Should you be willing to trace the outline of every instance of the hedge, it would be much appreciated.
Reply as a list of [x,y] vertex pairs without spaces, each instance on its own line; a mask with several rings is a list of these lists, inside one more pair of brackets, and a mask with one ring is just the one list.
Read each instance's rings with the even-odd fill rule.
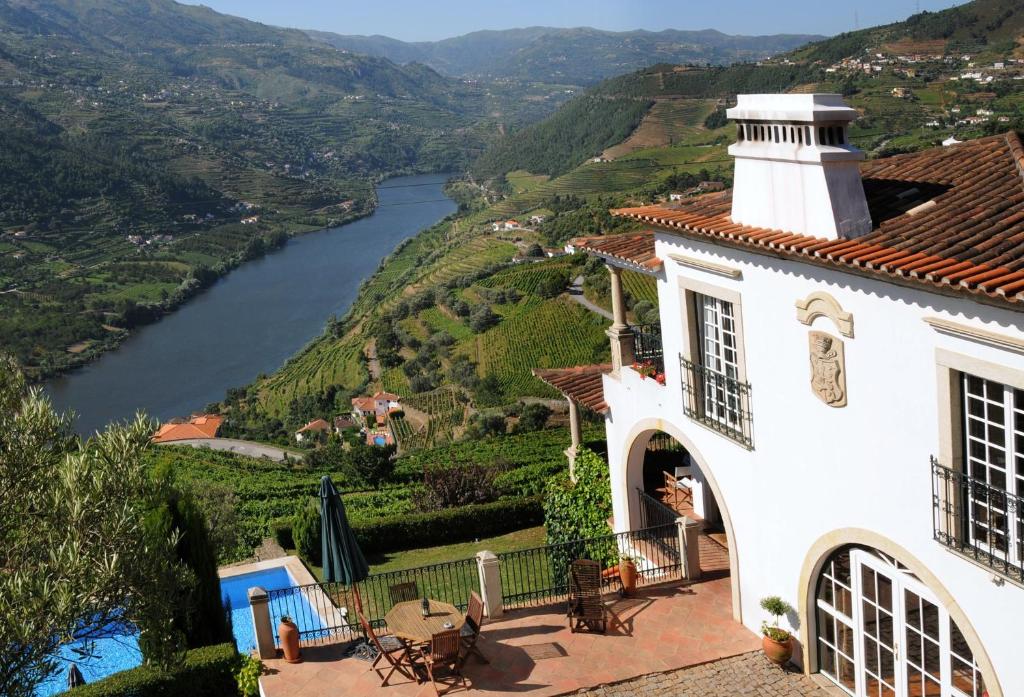
[[283,516],[271,520],[269,526],[271,534],[280,546],[286,550],[295,548],[295,544],[293,534],[294,516]]
[[503,534],[542,523],[544,516],[540,497],[506,498],[492,503],[470,505],[426,513],[397,515],[362,521],[352,521],[352,526],[362,550],[367,553],[386,552],[466,541]]
[[155,667],[146,665],[114,674],[106,678],[60,693],[60,697],[179,697],[184,694],[193,697],[229,697],[238,694],[238,686],[234,675],[240,664],[240,658],[232,642],[188,650],[183,665],[170,671],[163,671]]

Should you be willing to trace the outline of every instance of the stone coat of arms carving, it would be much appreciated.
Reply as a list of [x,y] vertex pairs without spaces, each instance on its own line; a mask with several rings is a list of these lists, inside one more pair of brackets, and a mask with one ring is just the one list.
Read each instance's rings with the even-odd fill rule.
[[846,380],[844,345],[842,340],[824,332],[812,331],[809,334],[809,350],[811,374],[811,387],[814,394],[826,404],[832,407],[844,407],[847,403]]

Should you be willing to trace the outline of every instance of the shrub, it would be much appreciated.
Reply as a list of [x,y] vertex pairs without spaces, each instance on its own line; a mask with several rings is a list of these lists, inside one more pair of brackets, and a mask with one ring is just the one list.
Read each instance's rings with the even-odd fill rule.
[[539,497],[504,499],[490,503],[473,505],[420,514],[406,514],[355,522],[352,526],[362,550],[367,553],[392,551],[437,545],[441,541],[449,543],[493,536],[540,524],[543,519],[543,512]]
[[516,428],[516,432],[528,432],[541,430],[545,427],[552,411],[548,406],[542,403],[532,403],[525,406],[522,411],[519,421]]
[[245,655],[241,656],[241,667],[235,675],[238,687],[238,691],[241,697],[257,697],[259,694],[259,677],[266,672],[266,668],[261,660]]
[[293,529],[295,518],[292,516],[283,516],[272,520],[269,525],[272,536],[281,547],[285,549],[295,549],[295,543],[293,533]]
[[575,470],[577,481],[572,483],[567,473],[551,478],[547,484],[544,502],[544,512],[548,543],[553,544],[611,534],[607,521],[612,515],[611,491],[607,463],[599,456],[587,448],[581,448],[576,457]]
[[300,508],[294,519],[293,536],[296,548],[301,556],[315,565],[319,566],[322,562],[321,519],[319,509],[315,500],[311,500],[305,505]]
[[106,678],[61,693],[62,697],[177,697],[185,693],[191,697],[223,697],[237,694],[238,689],[235,674],[240,665],[240,658],[232,642],[189,650],[186,654],[183,664],[172,670],[161,670],[149,664],[114,674]]
[[494,497],[495,486],[494,481],[506,468],[505,463],[489,464],[469,463],[471,464],[439,465],[424,469],[424,484],[427,494],[421,499],[420,506],[422,510],[429,511],[487,502]]

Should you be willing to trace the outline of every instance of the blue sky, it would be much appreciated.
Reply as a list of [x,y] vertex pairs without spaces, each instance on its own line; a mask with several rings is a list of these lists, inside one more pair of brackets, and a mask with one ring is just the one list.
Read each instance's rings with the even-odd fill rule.
[[[534,25],[557,26],[589,26],[611,30],[646,29],[716,29],[733,34],[804,33],[829,35],[853,29],[856,13],[860,28],[900,20],[916,11],[945,9],[964,0],[853,0],[828,3],[816,0],[555,0],[201,0],[215,10],[274,25],[331,31],[346,34],[382,34],[404,40],[435,40],[483,29],[501,29]],[[184,0],[197,5],[197,0]]]

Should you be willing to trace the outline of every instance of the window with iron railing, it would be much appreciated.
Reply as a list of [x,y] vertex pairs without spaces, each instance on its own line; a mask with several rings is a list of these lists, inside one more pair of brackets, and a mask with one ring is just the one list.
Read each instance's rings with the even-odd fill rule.
[[740,379],[738,338],[733,303],[710,296],[697,293],[693,297],[697,327],[697,362],[680,357],[684,398],[684,410],[687,416],[706,424],[748,448],[753,448],[750,396],[750,385]]
[[932,468],[935,512],[935,536],[939,541],[982,562],[1000,573],[1021,580],[1024,568],[1024,397],[1024,390],[962,372],[963,464],[961,471],[948,468],[933,459]]

